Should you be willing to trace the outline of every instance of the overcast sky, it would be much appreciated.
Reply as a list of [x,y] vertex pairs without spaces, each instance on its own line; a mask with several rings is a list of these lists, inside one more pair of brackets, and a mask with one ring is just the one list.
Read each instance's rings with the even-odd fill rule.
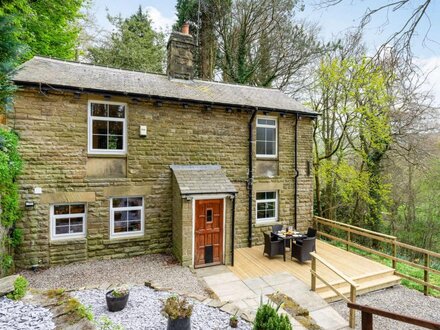
[[[341,4],[326,8],[322,8],[313,5],[318,0],[303,0],[306,4],[304,12],[298,12],[297,16],[313,22],[318,22],[321,28],[321,37],[326,41],[343,36],[344,32],[358,25],[368,7],[375,8],[379,4],[389,0],[343,0]],[[418,28],[417,35],[412,45],[416,61],[425,68],[426,72],[430,72],[429,80],[426,88],[432,89],[435,93],[438,103],[440,103],[440,1],[432,1],[429,11],[429,19],[424,19]],[[149,11],[155,28],[169,31],[175,20],[175,0],[93,0],[92,10],[101,26],[107,29],[111,28],[106,18],[106,9],[112,15],[120,14],[124,17],[128,17],[136,11],[140,5]],[[370,50],[373,51],[382,44],[391,33],[400,29],[411,11],[401,11],[397,14],[384,12],[378,16],[369,24],[364,33],[364,38]],[[421,1],[413,1],[414,5]]]

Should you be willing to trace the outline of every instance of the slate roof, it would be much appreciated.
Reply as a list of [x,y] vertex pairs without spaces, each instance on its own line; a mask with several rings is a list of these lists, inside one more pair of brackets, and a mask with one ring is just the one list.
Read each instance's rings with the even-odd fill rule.
[[160,97],[186,101],[196,101],[214,105],[221,105],[253,107],[257,107],[262,110],[267,109],[279,110],[289,112],[296,112],[307,115],[315,116],[316,113],[309,111],[301,104],[277,89],[263,88],[199,80],[192,80],[170,79],[165,75],[123,70],[88,64],[35,56],[35,57],[21,65],[12,78],[17,85],[31,84],[40,85],[49,85],[53,87],[77,88],[92,91],[103,91],[114,92],[129,95],[142,95]]
[[170,165],[179,186],[182,195],[193,194],[229,193],[236,193],[237,191],[234,186],[226,176],[221,169],[221,166],[217,165]]

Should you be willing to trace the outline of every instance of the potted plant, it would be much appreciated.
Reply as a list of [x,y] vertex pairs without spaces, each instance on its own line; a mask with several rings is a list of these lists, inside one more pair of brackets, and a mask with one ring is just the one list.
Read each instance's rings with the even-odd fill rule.
[[108,291],[106,294],[106,299],[108,310],[112,312],[115,312],[123,310],[125,308],[128,301],[129,295],[129,289],[126,287],[121,287]]
[[163,311],[168,318],[167,330],[191,330],[191,323],[190,319],[192,312],[193,306],[189,304],[186,298],[181,298],[176,295],[174,295],[167,298],[164,305]]
[[237,311],[235,314],[230,317],[229,324],[231,328],[237,328],[238,326],[238,322]]

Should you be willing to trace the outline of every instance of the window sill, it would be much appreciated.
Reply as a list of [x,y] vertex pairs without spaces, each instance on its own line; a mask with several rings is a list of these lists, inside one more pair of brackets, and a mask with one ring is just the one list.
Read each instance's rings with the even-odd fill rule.
[[116,236],[110,237],[110,239],[105,240],[102,242],[106,245],[117,244],[131,242],[139,242],[144,241],[147,239],[146,238],[143,233],[141,234],[126,236]]
[[61,237],[59,238],[52,238],[50,242],[50,246],[60,246],[74,244],[85,244],[87,241],[86,237]]
[[272,221],[261,222],[255,223],[254,226],[255,228],[262,227],[266,227],[274,225],[279,225],[280,223],[279,221],[275,220],[270,220]]
[[127,154],[107,154],[93,153],[89,153],[88,152],[87,157],[92,158],[127,158]]
[[278,156],[268,157],[256,156],[256,160],[259,161],[278,161],[279,159],[279,157]]

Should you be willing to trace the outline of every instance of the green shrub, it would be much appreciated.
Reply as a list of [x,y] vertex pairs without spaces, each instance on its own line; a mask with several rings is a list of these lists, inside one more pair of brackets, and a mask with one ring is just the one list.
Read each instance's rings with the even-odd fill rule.
[[10,299],[14,300],[18,300],[24,297],[27,291],[27,290],[29,283],[23,276],[18,276],[14,283],[14,291],[8,294],[7,297]]
[[290,321],[286,315],[278,315],[278,311],[280,307],[280,304],[275,308],[269,303],[265,304],[261,304],[257,311],[254,323],[253,330],[291,330],[292,328]]
[[102,330],[124,330],[124,329],[120,324],[116,324],[110,319],[106,316],[104,315],[100,317],[99,320],[94,322],[97,328],[97,329]]
[[163,312],[171,319],[188,318],[192,315],[192,312],[193,306],[189,304],[186,298],[181,298],[176,295],[174,295],[167,298],[163,308]]

